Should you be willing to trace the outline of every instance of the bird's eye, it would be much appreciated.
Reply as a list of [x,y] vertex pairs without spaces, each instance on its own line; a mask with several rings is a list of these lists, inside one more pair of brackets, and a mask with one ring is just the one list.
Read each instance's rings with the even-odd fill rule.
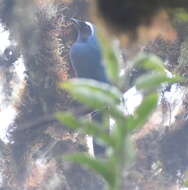
[[9,47],[10,48],[6,48],[3,54],[4,60],[10,64],[15,62],[18,58],[18,55],[15,48]]
[[90,32],[91,34],[91,30],[89,26],[88,25],[84,25],[83,28],[83,30],[84,32],[89,34]]

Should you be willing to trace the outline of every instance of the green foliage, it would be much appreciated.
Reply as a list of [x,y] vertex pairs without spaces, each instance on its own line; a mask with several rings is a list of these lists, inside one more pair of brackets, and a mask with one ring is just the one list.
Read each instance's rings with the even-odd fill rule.
[[183,22],[187,22],[188,20],[188,14],[187,10],[186,10],[182,8],[178,8],[174,10],[174,15],[176,19],[177,20]]
[[107,134],[106,133],[104,128],[101,128],[101,125],[97,124],[99,123],[91,122],[91,120],[81,119],[76,119],[74,115],[70,113],[57,113],[56,116],[57,119],[61,122],[73,129],[78,129],[78,128],[83,132],[84,132],[89,135],[92,135],[100,139],[104,142],[109,146],[115,147],[115,143],[111,137]]
[[184,186],[187,187],[188,187],[188,172],[187,170],[184,174],[183,183]]
[[152,93],[144,98],[141,104],[136,110],[133,118],[130,118],[127,124],[127,127],[129,131],[136,129],[144,125],[147,120],[157,105],[158,99],[158,94],[156,93]]
[[94,80],[90,79],[73,79],[59,85],[66,90],[75,98],[79,101],[93,108],[102,108],[108,106],[112,106],[116,105],[120,103],[120,99],[119,99],[122,95],[122,93],[115,87],[109,85],[105,83],[98,82]]
[[112,82],[118,86],[119,86],[120,78],[119,76],[120,70],[121,57],[120,52],[116,46],[116,44],[109,40],[110,39],[105,37],[103,32],[98,32],[98,37],[101,43],[102,48],[103,52],[103,56],[105,61],[106,68],[108,76],[111,80]]
[[[142,102],[135,111],[134,115],[129,116],[125,116],[123,111],[119,107],[123,95],[117,87],[91,80],[81,79],[73,79],[59,85],[73,96],[72,97],[81,102],[94,109],[100,110],[103,114],[105,118],[113,118],[115,121],[115,125],[109,135],[106,131],[106,124],[104,120],[101,124],[81,118],[76,118],[72,113],[57,113],[56,116],[59,120],[59,121],[75,130],[79,130],[84,133],[91,135],[95,138],[97,138],[107,146],[107,151],[105,159],[94,158],[89,155],[81,153],[67,156],[67,159],[78,163],[84,165],[100,174],[104,178],[108,185],[108,189],[113,190],[121,189],[122,181],[122,175],[123,171],[133,158],[134,153],[133,152],[132,144],[130,140],[130,135],[132,131],[142,126],[146,123],[153,111],[156,107],[158,102],[158,95],[157,90],[162,83],[176,82],[181,78],[177,77],[168,77],[162,62],[160,59],[153,55],[147,55],[143,54],[137,58],[131,63],[145,68],[151,71],[148,74],[140,78],[136,82],[136,87],[144,92],[145,95]],[[109,67],[112,71],[112,78],[115,79],[118,75],[118,70],[115,65],[119,64],[111,48],[108,47],[109,43],[105,42],[105,47],[104,53],[106,50],[106,62],[111,63]]]
[[141,77],[136,81],[136,85],[137,89],[141,89],[148,90],[153,89],[153,90],[158,88],[161,83],[168,83],[166,82],[170,83],[177,82],[175,81],[181,80],[181,78],[177,76],[173,77],[171,77],[171,78],[166,75],[167,74],[155,72],[154,73],[150,73],[145,75]]
[[135,59],[132,64],[150,71],[150,72],[139,78],[137,80],[135,86],[136,84],[137,89],[141,90],[150,91],[150,92],[157,89],[162,83],[173,83],[177,81],[183,81],[183,78],[179,76],[175,76],[169,77],[167,74],[166,70],[162,61],[160,58],[154,55],[146,54],[142,54],[135,58]]
[[114,176],[116,175],[116,171],[114,167],[114,164],[111,162],[96,159],[86,154],[82,153],[77,153],[77,154],[69,156],[66,156],[66,158],[67,160],[76,162],[84,165],[87,166],[95,171],[101,175],[107,181],[110,186],[115,186],[115,180]]
[[143,54],[138,55],[133,61],[132,64],[133,64],[139,67],[154,71],[161,73],[166,73],[165,70],[164,64],[163,64],[162,60],[158,57],[157,56],[143,53]]

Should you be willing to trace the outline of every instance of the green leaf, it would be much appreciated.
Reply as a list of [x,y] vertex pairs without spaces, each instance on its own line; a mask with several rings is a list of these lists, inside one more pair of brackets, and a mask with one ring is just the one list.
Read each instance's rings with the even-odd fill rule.
[[125,122],[126,120],[125,114],[117,107],[119,106],[110,106],[108,107],[110,108],[105,111],[109,113],[108,114],[112,116],[115,120],[118,120],[122,122]]
[[116,88],[108,84],[99,82],[91,79],[72,79],[60,84],[60,87],[64,88],[66,90],[77,100],[93,108],[103,108],[109,105],[116,105],[120,103],[120,97],[122,97],[122,93]]
[[102,31],[97,33],[98,35],[99,40],[102,48],[104,60],[105,60],[107,73],[110,79],[116,84],[118,84],[119,80],[119,67],[121,60],[121,56],[120,52],[118,48],[112,41],[105,37],[104,33]]
[[133,162],[135,158],[136,154],[135,156],[135,151],[136,147],[134,142],[133,144],[132,135],[131,136],[130,134],[126,136],[124,144],[126,145],[124,145],[125,147],[125,160],[127,161],[124,161],[126,165],[126,166],[130,166]]
[[69,127],[73,129],[78,129],[86,134],[94,136],[97,138],[98,138],[106,144],[112,147],[116,146],[115,145],[115,141],[111,138],[103,127],[102,124],[98,124],[94,122],[89,121],[84,119],[77,119],[73,114],[69,113],[59,113],[61,112],[57,113],[56,112],[55,117],[63,124],[64,124]]
[[83,124],[84,124],[83,127],[84,125],[83,131],[87,134],[91,135],[99,139],[109,146],[114,147],[115,147],[116,142],[111,137],[105,129],[103,129],[103,126],[97,126],[94,122],[84,121]]
[[152,113],[156,107],[158,102],[158,94],[156,93],[152,93],[144,98],[142,103],[141,104],[136,110],[134,116],[135,117],[130,118],[127,123],[127,126],[129,130],[133,130],[144,125],[147,121],[149,117]]
[[139,89],[143,89],[147,90],[151,89],[155,89],[161,85],[161,84],[166,82],[171,83],[177,82],[181,80],[182,80],[182,78],[177,76],[170,78],[165,74],[163,73],[154,72],[154,73],[145,74],[145,75],[138,78],[136,82],[136,88]]
[[188,171],[184,172],[184,174],[183,185],[186,187],[188,187]]
[[175,14],[174,13],[175,18],[183,22],[187,22],[188,20],[188,13],[185,9],[181,8],[178,8],[173,11]]
[[80,153],[76,153],[78,154],[69,155],[65,157],[65,159],[71,161],[76,162],[80,164],[84,165],[89,168],[95,171],[103,177],[111,186],[114,186],[115,182],[115,177],[116,175],[114,167],[110,162],[110,164],[104,161],[100,160],[98,160],[86,154]]
[[143,53],[139,55],[133,62],[133,64],[137,65],[138,66],[148,70],[157,71],[160,73],[164,73],[165,75],[166,71],[164,70],[166,70],[162,61],[159,57],[156,56],[151,54],[152,55],[144,54]]
[[74,117],[72,113],[67,112],[61,113],[63,112],[58,112],[54,114],[55,118],[63,124],[67,126],[72,128],[73,129],[77,129],[81,128],[81,124],[79,120]]
[[185,180],[184,182],[184,186],[187,187],[188,187],[188,180]]
[[139,121],[141,125],[144,125],[145,122],[156,107],[158,102],[158,94],[156,93],[154,93],[149,95],[144,98],[142,104],[136,109],[135,116],[136,116],[138,121]]

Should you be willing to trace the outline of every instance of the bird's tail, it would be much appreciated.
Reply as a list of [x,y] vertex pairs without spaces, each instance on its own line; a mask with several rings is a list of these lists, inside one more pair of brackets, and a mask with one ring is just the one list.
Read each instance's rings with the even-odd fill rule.
[[[98,141],[97,139],[93,139],[93,143],[94,155],[99,156],[104,156],[106,152],[107,147],[103,144]],[[94,113],[93,111],[91,115],[92,119],[93,120],[99,123],[100,124],[102,124],[103,115],[102,114],[100,111],[95,111]],[[106,132],[109,133],[108,129]]]

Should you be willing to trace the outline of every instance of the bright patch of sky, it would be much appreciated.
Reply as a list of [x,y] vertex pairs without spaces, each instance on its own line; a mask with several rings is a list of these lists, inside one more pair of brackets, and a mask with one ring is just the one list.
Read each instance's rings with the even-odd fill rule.
[[6,47],[10,46],[11,43],[9,39],[9,33],[7,29],[6,31],[2,25],[1,23],[0,26],[0,53],[3,53]]
[[1,111],[0,112],[0,139],[5,143],[9,143],[8,132],[8,128],[14,121],[17,115],[17,113],[14,107],[10,106],[5,109]]
[[[15,82],[13,83],[12,84],[14,88],[14,90],[11,96],[10,103],[6,104],[3,102],[5,99],[5,93],[2,92],[5,90],[3,84],[2,85],[3,77],[0,81],[0,139],[5,143],[9,143],[8,133],[9,127],[14,121],[18,113],[14,105],[19,98],[19,90],[23,88],[25,75],[25,68],[24,64],[23,59],[21,56],[14,64],[14,66],[13,66],[15,70],[16,76],[17,77]],[[15,45],[15,42],[10,41],[9,36],[10,35],[8,30],[4,30],[6,29],[0,24],[0,54],[2,54],[6,48],[13,44]],[[0,72],[3,72],[3,69],[2,71],[0,67]]]

